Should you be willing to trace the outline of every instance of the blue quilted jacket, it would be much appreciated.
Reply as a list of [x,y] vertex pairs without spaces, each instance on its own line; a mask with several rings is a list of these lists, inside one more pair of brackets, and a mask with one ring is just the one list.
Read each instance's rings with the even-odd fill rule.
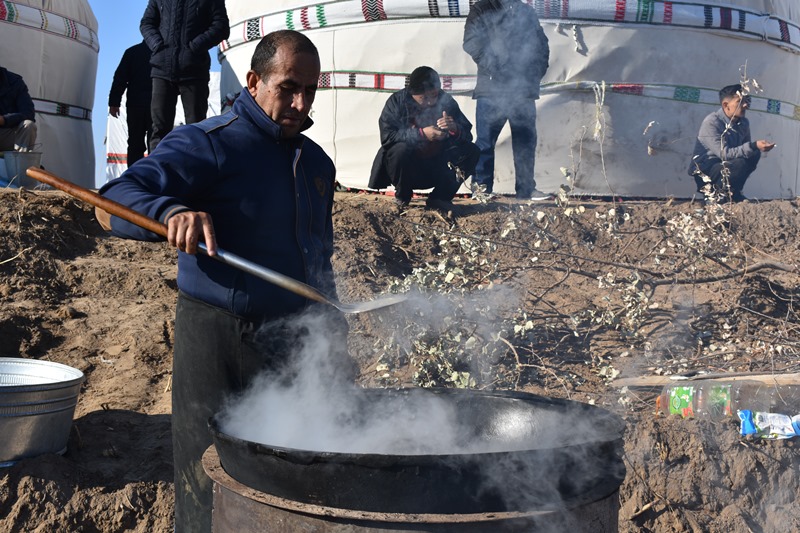
[[[101,188],[100,194],[163,222],[167,214],[186,208],[211,214],[219,248],[307,283],[333,296],[335,291],[331,259],[333,251],[332,207],[336,168],[318,144],[301,135],[293,139],[281,139],[279,126],[268,117],[245,89],[229,112],[198,123],[179,127],[165,137],[153,153]],[[189,295],[247,319],[271,319],[298,311],[309,303],[303,298],[203,255],[178,254],[178,288]],[[111,217],[112,233],[118,237],[154,241],[162,238],[118,218]]]

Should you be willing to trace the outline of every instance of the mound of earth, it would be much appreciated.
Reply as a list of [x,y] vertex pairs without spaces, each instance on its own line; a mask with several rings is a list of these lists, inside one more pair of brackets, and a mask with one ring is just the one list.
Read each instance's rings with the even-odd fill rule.
[[[534,206],[506,198],[484,204],[458,199],[456,214],[424,210],[418,199],[402,214],[386,196],[339,191],[334,210],[336,245],[334,264],[341,301],[361,301],[400,287],[405,279],[431,280],[442,271],[455,273],[433,289],[511,290],[517,296],[512,305],[499,305],[484,313],[501,334],[476,336],[490,358],[432,353],[387,349],[376,315],[349,315],[351,354],[361,370],[357,380],[363,386],[457,385],[464,375],[468,386],[511,389],[590,403],[617,413],[625,420],[625,479],[620,489],[619,531],[735,532],[800,530],[800,439],[773,441],[740,438],[737,421],[668,418],[655,412],[656,389],[615,387],[620,378],[699,371],[787,373],[800,371],[797,354],[800,338],[797,311],[800,218],[796,201],[754,202],[723,206],[714,214],[693,202],[588,200]],[[176,253],[165,244],[126,241],[110,237],[95,223],[92,207],[55,191],[3,190],[0,201],[0,356],[56,361],[80,369],[85,374],[66,453],[25,459],[0,471],[0,529],[4,531],[71,532],[171,531],[174,499],[170,426],[170,380],[176,282]]]

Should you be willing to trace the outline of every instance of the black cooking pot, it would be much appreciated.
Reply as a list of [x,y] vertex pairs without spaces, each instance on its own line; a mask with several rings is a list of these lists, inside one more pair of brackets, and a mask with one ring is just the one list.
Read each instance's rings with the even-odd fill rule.
[[492,392],[457,389],[355,389],[356,400],[366,406],[385,405],[401,425],[403,407],[433,396],[453,406],[460,438],[468,446],[469,452],[408,454],[345,453],[295,449],[248,441],[223,433],[216,415],[208,421],[222,467],[231,477],[252,488],[284,499],[336,508],[393,513],[430,514],[465,514],[573,508],[608,496],[620,487],[625,471],[621,458],[623,423],[620,418],[604,409],[581,403],[510,391]]

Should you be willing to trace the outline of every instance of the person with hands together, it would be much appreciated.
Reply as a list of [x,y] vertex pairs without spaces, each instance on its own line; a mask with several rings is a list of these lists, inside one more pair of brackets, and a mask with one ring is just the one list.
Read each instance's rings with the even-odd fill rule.
[[415,189],[432,189],[426,202],[427,207],[452,212],[453,208],[452,200],[462,183],[453,167],[457,167],[464,177],[474,174],[480,151],[472,141],[471,124],[461,111],[456,101],[442,89],[439,75],[432,67],[420,66],[410,74],[406,88],[392,94],[386,103],[379,119],[381,146],[373,162],[369,185],[373,189],[382,189],[394,185],[396,206],[402,212],[408,207]]

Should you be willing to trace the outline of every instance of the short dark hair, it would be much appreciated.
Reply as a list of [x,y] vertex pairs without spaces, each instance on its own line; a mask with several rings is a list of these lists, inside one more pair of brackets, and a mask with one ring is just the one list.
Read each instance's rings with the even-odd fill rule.
[[743,95],[743,89],[741,84],[733,84],[735,85],[724,86],[719,92],[719,99],[720,103],[730,98]]
[[438,74],[433,68],[426,66],[417,67],[410,75],[408,82],[408,90],[412,95],[421,94],[433,89],[440,89],[441,87],[440,79]]
[[283,46],[291,47],[292,52],[297,53],[308,53],[319,57],[318,50],[309,38],[299,32],[291,30],[280,30],[269,33],[261,39],[256,48],[251,59],[251,70],[255,71],[260,77],[265,78],[269,75],[273,67],[273,61],[278,49]]

